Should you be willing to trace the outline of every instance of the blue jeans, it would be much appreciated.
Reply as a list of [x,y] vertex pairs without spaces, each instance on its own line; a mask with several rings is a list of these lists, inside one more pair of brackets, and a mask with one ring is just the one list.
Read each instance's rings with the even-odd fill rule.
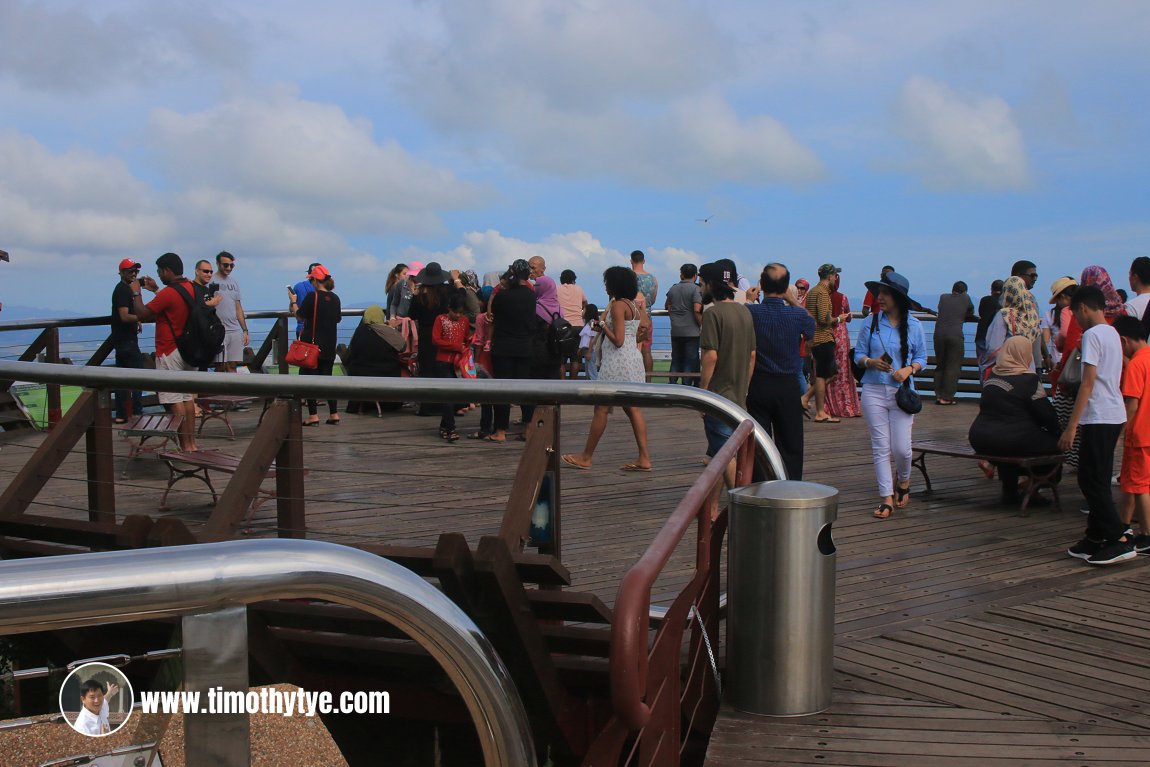
[[705,415],[703,420],[706,437],[708,442],[708,446],[706,454],[709,457],[714,457],[728,440],[733,433],[734,428],[724,421],[712,415]]
[[[671,360],[670,373],[700,373],[700,350],[698,337],[683,337],[671,336]],[[686,385],[699,386],[699,381],[698,377],[684,378],[677,378],[673,376],[669,378],[669,383],[673,384],[680,382]]]

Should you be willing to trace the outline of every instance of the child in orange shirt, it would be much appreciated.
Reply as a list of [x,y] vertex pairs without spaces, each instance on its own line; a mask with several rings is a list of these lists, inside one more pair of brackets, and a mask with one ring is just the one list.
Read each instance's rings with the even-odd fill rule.
[[1126,363],[1121,386],[1127,413],[1127,422],[1119,483],[1122,494],[1119,514],[1122,521],[1129,526],[1136,512],[1141,533],[1134,537],[1134,548],[1139,553],[1150,552],[1150,350],[1146,338],[1146,331],[1139,318],[1125,316],[1115,319],[1113,327],[1118,331]]

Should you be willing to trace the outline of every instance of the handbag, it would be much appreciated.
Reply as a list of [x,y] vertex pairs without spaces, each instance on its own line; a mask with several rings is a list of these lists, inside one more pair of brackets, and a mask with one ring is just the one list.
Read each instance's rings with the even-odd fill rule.
[[[910,415],[918,414],[922,409],[922,403],[920,395],[911,386],[911,377],[907,377],[898,388],[896,392],[896,405],[904,412]],[[879,339],[885,353],[889,356],[889,352],[886,351],[885,345],[880,334]],[[877,329],[877,318],[874,325]]]
[[1081,384],[1083,367],[1082,360],[1081,347],[1078,347],[1066,358],[1058,382],[1068,392],[1075,392]]
[[922,409],[922,403],[920,395],[915,390],[910,387],[910,379],[908,378],[899,387],[896,393],[896,405],[904,412],[911,415],[919,413]]
[[320,347],[314,343],[316,335],[316,321],[319,297],[317,292],[313,304],[313,318],[311,323],[312,335],[312,342],[307,342],[300,339],[294,340],[288,350],[285,360],[289,365],[295,365],[300,368],[312,370],[317,368],[320,354]]

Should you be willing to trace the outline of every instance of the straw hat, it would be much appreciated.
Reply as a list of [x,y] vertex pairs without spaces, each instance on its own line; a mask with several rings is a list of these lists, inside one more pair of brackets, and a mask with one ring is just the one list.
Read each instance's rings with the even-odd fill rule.
[[1058,296],[1068,288],[1072,286],[1077,286],[1078,284],[1076,280],[1069,276],[1065,276],[1056,280],[1051,286],[1051,295],[1048,303],[1054,304]]

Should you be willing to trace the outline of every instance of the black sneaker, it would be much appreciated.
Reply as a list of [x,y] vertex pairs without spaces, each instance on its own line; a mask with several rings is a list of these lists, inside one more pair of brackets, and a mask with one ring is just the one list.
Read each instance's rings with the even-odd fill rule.
[[1095,555],[1105,547],[1105,541],[1095,541],[1088,538],[1084,538],[1066,551],[1070,556],[1085,560]]
[[1094,555],[1086,559],[1087,563],[1093,565],[1109,565],[1132,559],[1137,556],[1134,546],[1132,536],[1126,536],[1126,540],[1113,541],[1108,543]]
[[1134,537],[1133,540],[1135,551],[1138,553],[1150,553],[1150,535],[1143,534]]

